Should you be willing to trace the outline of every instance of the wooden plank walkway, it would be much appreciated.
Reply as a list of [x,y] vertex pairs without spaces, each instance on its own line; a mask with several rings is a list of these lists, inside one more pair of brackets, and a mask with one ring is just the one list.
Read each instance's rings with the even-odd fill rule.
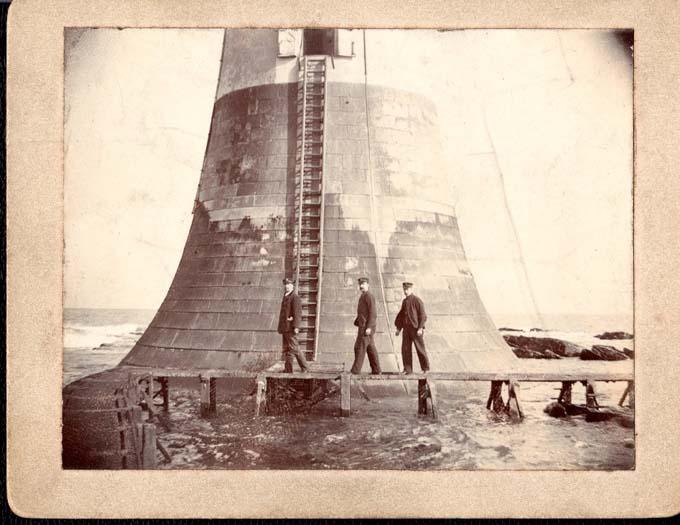
[[[433,371],[426,374],[419,372],[406,375],[396,372],[388,372],[377,375],[366,373],[353,375],[353,378],[364,381],[382,381],[431,379],[449,381],[505,381],[552,382],[575,381],[634,381],[633,361],[585,361],[571,362],[564,360],[534,360],[534,362],[520,363],[512,370],[496,370],[486,371],[464,370],[439,372]],[[255,378],[263,373],[270,377],[294,379],[336,379],[346,371],[343,366],[338,366],[310,363],[311,371],[304,373],[296,369],[291,373],[283,373],[283,362],[278,362],[266,370],[260,371],[212,369],[179,369],[128,367],[129,371],[147,374],[158,377],[248,378]]]
[[[565,392],[573,383],[581,382],[592,390],[595,381],[615,382],[622,381],[629,383],[625,392],[633,392],[634,370],[633,361],[620,361],[616,362],[563,360],[537,361],[530,362],[519,361],[511,370],[482,371],[464,370],[406,374],[395,372],[389,372],[375,375],[370,373],[352,374],[342,365],[326,365],[310,362],[310,371],[302,372],[297,369],[289,373],[284,372],[283,362],[278,362],[264,371],[240,371],[217,369],[173,369],[128,367],[132,375],[141,374],[165,380],[169,377],[195,377],[201,380],[201,415],[208,416],[216,414],[216,378],[251,378],[256,380],[256,415],[264,414],[268,407],[268,380],[331,380],[340,382],[341,414],[347,417],[350,413],[352,383],[358,384],[360,391],[365,394],[360,384],[368,382],[418,381],[418,413],[437,417],[436,394],[436,381],[479,381],[492,383],[488,407],[498,410],[502,407],[510,413],[522,417],[519,395],[519,382],[560,382]],[[508,404],[503,403],[501,392],[504,384],[508,385]],[[168,396],[166,387],[163,393],[165,405]]]

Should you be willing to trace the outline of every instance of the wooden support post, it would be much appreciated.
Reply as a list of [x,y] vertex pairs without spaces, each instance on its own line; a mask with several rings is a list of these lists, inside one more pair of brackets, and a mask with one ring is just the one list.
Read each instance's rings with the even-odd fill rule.
[[523,412],[519,400],[519,383],[515,381],[509,381],[508,386],[508,400],[506,409],[511,417],[515,419],[521,419],[523,416]]
[[594,383],[590,381],[586,381],[586,408],[599,409],[599,404],[596,398],[596,393]]
[[341,374],[341,414],[343,417],[347,417],[350,415],[351,403],[351,374],[346,372]]
[[267,404],[267,380],[265,374],[259,374],[256,379],[256,400],[255,415],[259,416],[262,410],[263,414],[266,410]]
[[217,415],[217,378],[210,378],[209,383],[209,410],[211,415]]
[[266,376],[264,376],[265,394],[264,398],[265,406],[265,413],[269,413],[270,407],[274,406],[275,397],[272,386],[274,384],[269,382],[270,379]]
[[167,413],[169,410],[169,377],[161,377],[160,380],[163,409]]
[[146,383],[146,391],[148,396],[153,399],[153,394],[154,394],[153,390],[154,384],[154,379],[153,375],[150,374],[147,378]]
[[156,468],[156,453],[157,445],[155,424],[145,423],[143,427],[142,467],[145,469],[151,469]]
[[427,415],[427,406],[426,401],[428,396],[427,387],[427,383],[425,379],[418,379],[418,404],[417,413],[420,415]]
[[632,382],[634,381],[628,381],[628,386],[626,389],[628,392],[628,406],[633,409],[635,409],[635,383]]
[[565,381],[566,382],[562,382],[562,385],[558,399],[558,403],[565,405],[572,405],[572,388],[573,382],[569,382]]
[[199,376],[201,385],[200,390],[200,413],[202,417],[210,417],[211,413],[210,408],[210,378],[201,376]]
[[426,386],[428,394],[426,401],[426,409],[429,413],[433,420],[438,420],[438,411],[436,391],[436,387],[434,381],[429,378],[426,381]]
[[494,412],[499,413],[503,411],[505,407],[502,397],[502,391],[503,381],[491,381],[491,389],[489,397],[487,401],[487,409],[493,409]]
[[622,407],[627,396],[629,400],[629,407],[634,409],[635,402],[634,385],[633,381],[628,381],[626,388],[622,395],[618,404],[618,405]]
[[142,409],[139,405],[135,405],[129,413],[130,415],[130,428],[131,444],[134,448],[136,462],[136,468],[141,468],[142,464],[143,431],[142,414]]
[[136,405],[132,407],[132,422],[135,424],[141,424],[142,422],[142,410],[141,406],[137,405]]
[[628,385],[629,407],[632,409],[636,408],[635,407],[635,391],[634,382],[629,380]]
[[167,450],[161,443],[157,438],[156,441],[156,445],[159,451],[160,451],[164,458],[167,462],[171,462],[172,461],[172,457],[171,456]]
[[367,401],[371,401],[371,399],[368,395],[365,389],[361,383],[362,382],[357,382],[357,387],[360,394],[363,399]]
[[619,406],[623,406],[625,400],[629,393],[630,387],[630,383],[629,381],[620,399],[618,404]]
[[129,405],[137,405],[140,401],[139,396],[139,392],[138,379],[130,372],[128,379],[127,388],[125,388],[125,396]]

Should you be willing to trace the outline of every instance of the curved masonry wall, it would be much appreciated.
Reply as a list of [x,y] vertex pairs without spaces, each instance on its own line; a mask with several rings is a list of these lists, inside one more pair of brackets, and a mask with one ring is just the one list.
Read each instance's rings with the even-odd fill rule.
[[[370,278],[379,308],[377,343],[384,371],[400,370],[400,338],[392,341],[393,321],[402,301],[401,282],[407,279],[416,283],[416,293],[424,300],[428,314],[426,341],[434,370],[506,368],[515,359],[485,311],[468,268],[454,212],[447,173],[443,162],[435,107],[423,96],[390,88],[353,83],[328,83],[326,132],[324,261],[318,361],[351,364],[356,330],[353,323],[358,295],[356,279],[364,274]],[[280,357],[280,336],[275,332],[282,290],[281,279],[293,269],[297,87],[296,83],[263,85],[230,92],[216,101],[193,221],[180,264],[167,296],[151,324],[122,364],[147,366],[246,369],[264,369]]]

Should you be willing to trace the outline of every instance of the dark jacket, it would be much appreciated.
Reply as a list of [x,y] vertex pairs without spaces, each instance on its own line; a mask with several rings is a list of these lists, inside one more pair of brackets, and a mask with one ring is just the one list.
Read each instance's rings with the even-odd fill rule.
[[[282,298],[278,327],[278,333],[282,334],[288,332],[292,332],[296,328],[300,328],[302,311],[300,298],[294,291],[290,294]],[[286,320],[292,316],[292,321]]]
[[404,298],[400,311],[395,320],[395,326],[400,330],[409,327],[417,329],[421,329],[425,328],[425,323],[427,319],[423,301],[418,297],[412,294]]
[[373,295],[370,291],[362,292],[362,293],[358,300],[357,311],[357,316],[353,324],[363,331],[369,327],[373,333],[376,329],[377,317],[375,299]]

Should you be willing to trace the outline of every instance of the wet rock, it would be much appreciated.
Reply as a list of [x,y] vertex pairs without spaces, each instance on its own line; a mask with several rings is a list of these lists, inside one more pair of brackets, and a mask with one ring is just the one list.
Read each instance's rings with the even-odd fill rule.
[[541,352],[528,349],[522,348],[511,347],[516,356],[520,358],[546,359],[550,359],[545,354]]
[[623,348],[623,352],[628,358],[633,359],[634,359],[634,350],[632,350],[628,348]]
[[432,453],[436,453],[441,451],[442,445],[440,441],[434,438],[426,437],[422,436],[417,439],[417,443],[414,448],[420,452]]
[[626,438],[625,440],[624,438],[623,444],[625,448],[635,448],[635,443],[634,439],[630,438]]
[[597,422],[608,421],[617,416],[616,414],[606,411],[597,411],[593,410],[588,412],[585,417],[585,422]]
[[629,339],[633,339],[633,335],[626,332],[618,331],[614,332],[606,332],[593,336],[596,338],[604,340],[614,340]]
[[569,416],[580,415],[585,415],[590,410],[583,405],[567,404],[562,406],[564,406]]
[[571,342],[553,338],[533,337],[509,335],[503,335],[504,339],[513,350],[518,357],[539,358],[572,357],[579,356],[585,348]]
[[324,442],[329,443],[337,443],[345,440],[346,436],[339,435],[335,435],[331,434],[332,435],[328,435],[324,438]]
[[584,349],[580,355],[580,359],[585,360],[605,360],[609,361],[620,360],[625,360],[629,358],[622,352],[611,346],[599,345],[595,345],[590,349]]
[[557,402],[552,402],[544,408],[544,412],[548,414],[549,416],[558,418],[567,417],[567,411],[565,407],[561,404]]
[[510,448],[506,446],[501,445],[494,448],[498,453],[498,457],[501,458],[507,456],[512,453]]

